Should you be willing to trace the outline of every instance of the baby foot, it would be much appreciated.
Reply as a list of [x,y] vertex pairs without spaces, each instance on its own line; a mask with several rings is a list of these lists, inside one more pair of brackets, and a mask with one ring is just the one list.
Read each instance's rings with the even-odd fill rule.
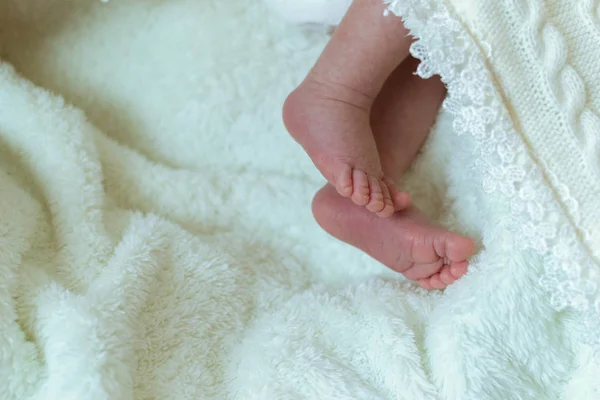
[[[327,185],[317,193],[313,201],[313,213],[319,224],[333,236],[360,249],[390,268],[404,274],[407,278],[417,280],[422,287],[428,289],[441,289],[451,284],[466,273],[468,266],[467,260],[474,253],[474,244],[471,239],[434,225],[420,210],[413,206],[394,214],[391,218],[379,219],[338,195],[332,186]],[[399,67],[390,77],[373,105],[371,113],[371,123],[376,143],[380,151],[380,161],[387,176],[397,180],[408,169],[424,141],[445,95],[444,85],[437,79],[423,80],[413,74],[419,61],[411,59]]]
[[399,192],[393,182],[384,177],[376,143],[370,125],[370,106],[372,99],[346,86],[321,82],[308,78],[286,100],[283,112],[286,127],[294,139],[301,144],[325,178],[334,186],[341,196],[351,198],[353,202],[382,217],[389,217],[396,211],[407,207],[410,202],[410,195]]
[[362,250],[388,267],[403,274],[407,279],[416,280],[424,289],[442,289],[453,283],[467,272],[468,265],[467,259],[474,253],[474,244],[471,239],[436,226],[419,210],[414,205],[394,214],[391,218],[379,219],[361,209],[357,208],[347,200],[340,197],[331,186],[327,185],[317,193],[313,201],[313,213],[320,226],[331,235]]

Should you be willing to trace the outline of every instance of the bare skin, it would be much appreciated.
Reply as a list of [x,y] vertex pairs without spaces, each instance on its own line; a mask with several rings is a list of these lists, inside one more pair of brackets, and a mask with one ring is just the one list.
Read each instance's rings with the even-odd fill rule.
[[408,55],[408,50],[411,42],[400,18],[382,16],[385,6],[381,0],[355,0],[317,62],[304,81],[287,99],[283,110],[285,124],[292,136],[302,145],[325,178],[334,186],[340,195],[351,198],[353,202],[382,217],[389,217],[397,210],[404,208],[410,204],[410,196],[397,190],[392,180],[385,176],[372,130],[369,123],[369,115],[375,99],[389,76]]
[[[339,195],[333,185],[326,185],[315,196],[313,202],[313,214],[322,228],[335,237],[360,249],[390,268],[403,274],[406,278],[417,281],[425,289],[442,289],[453,283],[467,272],[468,265],[467,259],[474,253],[474,244],[471,239],[448,231],[434,224],[414,205],[395,213],[391,218],[381,219],[362,207],[358,207],[350,200]],[[391,180],[396,181],[405,173],[416,156],[437,116],[438,109],[445,95],[445,88],[438,78],[424,80],[413,74],[417,64],[416,60],[409,58],[391,74],[374,102],[370,116],[370,124],[379,153],[383,171]]]

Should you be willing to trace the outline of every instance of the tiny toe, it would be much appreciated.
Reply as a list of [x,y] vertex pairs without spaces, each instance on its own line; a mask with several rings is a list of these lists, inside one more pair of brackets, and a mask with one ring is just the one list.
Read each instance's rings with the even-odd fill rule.
[[388,186],[387,186],[384,181],[381,185],[382,192],[384,200],[384,206],[383,210],[378,213],[377,215],[381,217],[386,218],[392,215],[393,215],[394,211],[395,211]]
[[365,206],[369,202],[370,196],[369,183],[367,175],[362,171],[354,169],[353,174],[353,188],[352,199],[354,203],[361,206]]
[[353,176],[352,169],[349,165],[345,165],[344,169],[337,175],[336,182],[335,186],[337,191],[341,196],[346,197],[350,197],[353,192]]
[[394,206],[394,211],[400,211],[408,207],[412,203],[410,194],[403,192],[399,191],[396,185],[392,180],[388,178],[384,178],[383,182],[387,187],[390,194],[390,197]]
[[372,212],[377,213],[381,212],[385,207],[384,194],[383,196],[382,186],[380,183],[379,179],[372,176],[368,176],[369,181],[370,197],[368,204],[366,206],[367,209]]
[[424,289],[429,290],[435,289],[431,286],[430,281],[430,279],[428,278],[422,278],[424,279],[419,279],[418,281],[419,285]]
[[432,276],[429,281],[430,285],[435,289],[444,289],[447,285],[442,281],[439,273]]
[[405,209],[409,207],[412,203],[412,198],[410,194],[405,192],[401,192],[397,191],[393,196],[393,200],[394,206],[396,211],[400,211]]
[[457,279],[463,277],[461,276],[465,275],[468,269],[468,262],[458,262],[460,263],[455,263],[450,266],[450,272],[453,277]]
[[446,252],[445,256],[451,261],[456,262],[461,262],[466,260],[472,256],[474,252],[475,246],[473,240],[467,237],[460,235],[456,234],[452,234],[452,236],[448,237],[446,247]]
[[455,282],[457,278],[452,275],[451,272],[451,268],[448,266],[444,266],[440,272],[440,278],[442,282],[446,285],[450,285]]

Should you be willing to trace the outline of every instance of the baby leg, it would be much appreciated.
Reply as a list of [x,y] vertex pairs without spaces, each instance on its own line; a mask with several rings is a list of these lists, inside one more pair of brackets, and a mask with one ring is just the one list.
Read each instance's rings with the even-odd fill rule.
[[369,122],[369,116],[373,102],[388,77],[408,55],[411,40],[400,19],[394,16],[384,17],[385,6],[381,0],[355,0],[317,62],[303,82],[288,98],[284,106],[284,120],[290,133],[304,148],[322,174],[342,196],[350,197],[355,204],[362,205],[381,216],[389,216],[396,210],[406,207],[410,201],[409,195],[397,191],[389,179],[384,175],[376,144]]

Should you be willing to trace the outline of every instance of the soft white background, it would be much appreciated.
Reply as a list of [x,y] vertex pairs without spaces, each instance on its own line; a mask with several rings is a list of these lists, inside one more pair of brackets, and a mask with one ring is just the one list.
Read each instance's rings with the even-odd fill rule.
[[[0,2],[0,57],[13,65],[26,79],[57,94],[84,112],[89,125],[54,97],[40,93],[2,64],[0,106],[0,182],[5,196],[0,215],[7,230],[0,235],[0,248],[6,249],[2,272],[13,277],[0,291],[8,310],[1,326],[8,339],[0,343],[3,364],[13,366],[0,373],[3,382],[12,381],[6,398],[119,398],[357,399],[469,399],[556,398],[572,359],[562,343],[562,329],[536,282],[541,266],[525,253],[507,259],[500,244],[474,260],[472,272],[443,294],[423,292],[355,250],[334,240],[320,230],[310,215],[310,198],[323,182],[302,150],[286,135],[279,113],[283,100],[311,66],[328,37],[322,32],[300,30],[277,19],[258,1],[174,0],[116,1],[30,0]],[[469,141],[450,136],[448,116],[443,116],[426,152],[413,171],[418,179],[407,184],[425,211],[480,241],[498,243],[501,238],[485,238],[486,218],[493,210],[493,199],[482,205],[473,171],[467,170]]]

